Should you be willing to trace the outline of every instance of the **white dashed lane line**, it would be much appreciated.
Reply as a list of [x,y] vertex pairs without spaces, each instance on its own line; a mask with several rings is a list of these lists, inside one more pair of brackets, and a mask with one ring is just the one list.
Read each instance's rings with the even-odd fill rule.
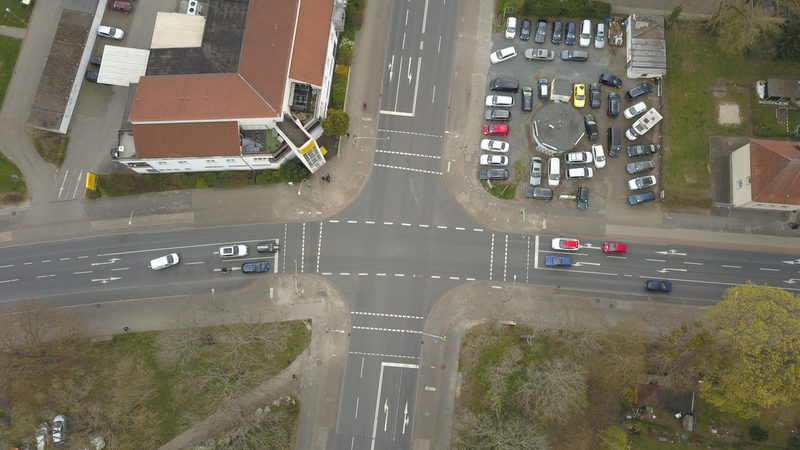
[[385,358],[391,358],[412,359],[417,360],[420,358],[417,356],[400,355],[390,354],[377,353],[361,352],[352,351],[348,353],[352,355],[365,356],[371,356]]
[[366,312],[358,311],[354,311],[350,314],[357,315],[362,315],[373,316],[386,317],[407,319],[411,319],[424,320],[424,317],[420,316],[410,315],[392,314],[388,313]]
[[720,267],[728,268],[741,269],[741,266],[731,265],[723,265]]
[[779,269],[771,268],[759,268],[759,270],[764,271],[780,271]]
[[375,163],[374,166],[377,167],[409,171],[413,172],[429,174],[440,175],[443,173],[439,171],[434,171],[412,168],[398,166]]
[[425,133],[421,133],[406,131],[395,130],[383,129],[378,128],[378,131],[388,133],[402,134],[419,136],[437,138],[441,139],[442,135],[429,134]]
[[378,153],[382,153],[395,155],[406,156],[411,156],[425,158],[437,159],[441,159],[441,156],[435,155],[416,154],[416,153],[401,152],[384,150],[380,150],[376,149],[375,152]]

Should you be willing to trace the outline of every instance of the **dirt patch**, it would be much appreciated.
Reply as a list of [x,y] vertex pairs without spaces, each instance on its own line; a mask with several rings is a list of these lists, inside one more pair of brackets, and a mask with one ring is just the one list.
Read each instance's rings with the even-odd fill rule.
[[719,124],[724,125],[741,125],[741,115],[738,103],[724,102],[719,104],[718,109],[718,120]]

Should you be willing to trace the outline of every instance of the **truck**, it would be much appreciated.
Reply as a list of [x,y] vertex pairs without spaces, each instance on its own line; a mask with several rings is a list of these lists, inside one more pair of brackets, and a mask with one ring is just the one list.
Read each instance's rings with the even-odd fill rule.
[[651,108],[642,116],[627,130],[625,134],[628,140],[633,141],[646,133],[662,120],[662,117],[655,108]]

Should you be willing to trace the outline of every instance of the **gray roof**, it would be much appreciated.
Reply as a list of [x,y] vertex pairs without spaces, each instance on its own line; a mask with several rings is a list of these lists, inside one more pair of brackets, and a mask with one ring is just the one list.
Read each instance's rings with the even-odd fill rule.
[[632,14],[628,20],[627,35],[628,41],[628,56],[629,66],[637,72],[646,73],[653,75],[666,75],[666,46],[664,30],[664,20],[662,16],[649,16]]
[[765,97],[772,98],[776,98],[778,97],[783,98],[800,99],[800,80],[796,79],[767,79],[766,88],[766,93]]

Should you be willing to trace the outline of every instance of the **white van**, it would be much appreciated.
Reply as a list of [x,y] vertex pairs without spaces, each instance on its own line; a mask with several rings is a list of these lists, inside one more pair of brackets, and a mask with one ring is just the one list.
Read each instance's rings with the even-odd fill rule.
[[593,169],[588,167],[581,167],[579,168],[571,168],[567,170],[566,175],[567,179],[585,179],[593,177]]
[[548,186],[555,187],[559,185],[560,179],[560,159],[557,157],[552,157],[549,159],[548,182]]
[[604,23],[601,22],[596,25],[596,30],[594,47],[597,49],[603,49],[605,46],[605,30]]
[[591,22],[589,19],[585,19],[582,23],[579,38],[579,47],[589,47],[591,43],[592,31]]
[[150,261],[150,268],[154,270],[160,270],[176,265],[181,261],[177,253],[172,253],[167,255],[156,258]]

